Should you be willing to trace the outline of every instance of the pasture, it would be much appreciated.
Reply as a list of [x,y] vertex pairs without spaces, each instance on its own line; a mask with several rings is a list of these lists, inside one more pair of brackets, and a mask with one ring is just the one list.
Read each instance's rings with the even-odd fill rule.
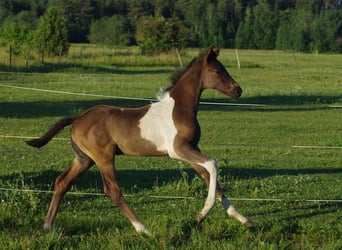
[[[342,55],[321,55],[266,51],[239,51],[241,69],[237,67],[235,50],[222,50],[218,58],[243,89],[243,94],[235,103],[214,90],[203,92],[202,102],[228,103],[233,105],[201,104],[198,116],[202,131],[200,146],[202,152],[216,160],[220,168],[219,181],[224,191],[238,209],[255,223],[255,228],[244,228],[235,220],[227,217],[221,205],[217,203],[204,221],[199,226],[195,220],[207,194],[207,189],[199,177],[195,175],[189,165],[167,158],[117,157],[116,162],[119,183],[128,202],[155,237],[138,235],[127,219],[102,193],[102,181],[97,168],[93,167],[76,182],[62,201],[53,232],[47,233],[41,230],[51,197],[55,178],[68,166],[74,156],[68,139],[69,129],[65,130],[46,146],[38,150],[24,144],[25,137],[38,137],[60,118],[81,113],[92,105],[103,104],[128,107],[135,107],[148,104],[150,99],[154,100],[160,88],[169,86],[169,76],[179,63],[175,52],[151,58],[137,55],[134,48],[101,48],[73,45],[68,57],[48,60],[44,68],[33,60],[28,70],[18,58],[15,62],[14,73],[6,73],[4,56],[0,61],[0,111],[0,240],[2,249],[253,249],[342,249],[342,219]],[[189,49],[180,53],[184,66],[198,53],[199,49]],[[236,104],[263,104],[263,106]],[[119,97],[133,97],[138,99],[128,99]]]

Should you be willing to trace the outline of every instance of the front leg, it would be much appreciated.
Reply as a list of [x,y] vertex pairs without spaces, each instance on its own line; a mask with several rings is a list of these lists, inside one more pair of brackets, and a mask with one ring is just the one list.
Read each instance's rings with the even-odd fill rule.
[[[225,196],[218,182],[217,181],[216,188],[216,194],[217,198],[222,204],[225,210],[229,216],[234,218],[241,222],[244,226],[250,227],[254,224],[247,218],[243,215],[239,213],[236,209],[231,203]],[[208,187],[209,187],[210,180],[210,176],[208,172],[202,167],[196,164],[192,164],[192,167],[203,180]],[[203,217],[202,220],[204,219]]]
[[219,198],[220,199],[223,206],[229,216],[234,218],[238,220],[243,225],[247,227],[253,227],[254,225],[252,221],[251,221],[243,215],[239,213],[236,209],[227,198],[223,195],[222,195],[221,199]]
[[204,155],[198,150],[187,143],[183,143],[181,146],[175,147],[174,153],[169,155],[173,158],[176,158],[187,162],[198,167],[202,172],[206,172],[208,177],[207,180],[208,190],[208,194],[203,208],[198,215],[198,221],[200,222],[204,219],[215,203],[215,195],[217,187],[217,182],[218,168],[216,162]]
[[215,203],[215,195],[217,188],[217,182],[218,168],[216,163],[214,160],[210,160],[198,166],[202,166],[204,170],[208,172],[209,173],[208,194],[203,208],[200,213],[199,213],[197,218],[199,222],[203,221],[208,213],[214,205]]

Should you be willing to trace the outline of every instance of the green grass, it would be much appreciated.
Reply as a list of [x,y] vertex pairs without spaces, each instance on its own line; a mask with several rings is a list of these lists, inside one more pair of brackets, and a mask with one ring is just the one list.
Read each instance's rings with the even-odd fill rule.
[[[203,152],[217,160],[220,167],[220,182],[227,195],[232,198],[283,199],[279,201],[232,200],[236,207],[254,221],[256,225],[253,229],[246,229],[234,220],[227,217],[220,204],[216,204],[204,222],[199,225],[195,222],[196,215],[203,205],[208,190],[187,164],[166,158],[118,157],[116,161],[119,182],[130,205],[153,233],[154,237],[138,236],[129,222],[115,206],[104,196],[66,195],[62,202],[53,233],[43,233],[42,226],[52,193],[6,191],[0,190],[0,240],[2,249],[223,249],[340,249],[342,245],[342,203],[297,201],[326,199],[342,200],[342,171],[341,166],[342,152],[340,148],[329,149],[317,148],[312,149],[294,148],[290,146],[329,146],[342,147],[342,136],[341,109],[333,106],[342,106],[342,74],[341,55],[318,55],[263,51],[239,51],[242,69],[238,69],[234,50],[222,50],[219,58],[227,67],[231,74],[244,90],[243,95],[237,103],[254,103],[268,105],[263,107],[201,105],[198,118],[202,127],[202,138],[200,145]],[[64,140],[54,140],[45,147],[39,150],[26,146],[23,139],[2,136],[39,136],[61,117],[77,114],[96,104],[106,104],[129,107],[141,106],[149,102],[143,101],[37,92],[0,86],[0,188],[47,190],[53,190],[54,180],[68,165],[73,157],[70,143]],[[134,48],[102,48],[73,46],[68,58],[53,59],[42,69],[38,62],[32,61],[32,68],[26,69],[17,60],[16,71],[34,71],[34,73],[0,73],[0,84],[34,88],[112,96],[125,96],[154,99],[160,88],[168,86],[170,73],[178,65],[178,58],[172,53],[153,58],[139,56]],[[75,183],[71,191],[80,192],[102,193],[102,184],[98,169],[94,167]],[[232,102],[215,91],[211,90],[203,93],[202,101]],[[197,49],[182,51],[183,64],[197,54]],[[164,199],[151,196],[174,196],[191,197],[191,199]],[[70,129],[66,129],[57,138],[67,138]],[[0,69],[6,69],[5,62],[0,61]]]

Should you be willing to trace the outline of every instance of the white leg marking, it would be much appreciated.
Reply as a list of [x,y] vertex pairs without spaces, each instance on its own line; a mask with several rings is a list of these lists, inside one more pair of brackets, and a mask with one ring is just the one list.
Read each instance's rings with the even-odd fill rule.
[[201,165],[207,170],[210,176],[210,180],[208,194],[204,207],[200,213],[199,218],[200,221],[204,219],[209,211],[214,206],[215,202],[216,185],[217,181],[218,169],[217,165],[215,161],[211,160],[203,164],[199,164]]
[[225,196],[223,196],[221,202],[224,208],[229,216],[234,218],[241,222],[242,224],[247,225],[250,223],[251,223],[246,217],[239,213],[236,209]]
[[151,234],[147,228],[140,222],[136,221],[133,221],[131,222],[134,227],[136,231],[136,232],[141,233],[143,233],[147,235],[151,235]]
[[48,231],[52,231],[52,227],[50,223],[45,222],[43,227],[44,229],[44,230]]

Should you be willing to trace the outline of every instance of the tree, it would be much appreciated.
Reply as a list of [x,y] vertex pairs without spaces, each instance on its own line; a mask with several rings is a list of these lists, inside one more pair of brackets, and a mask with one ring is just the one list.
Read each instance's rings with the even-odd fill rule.
[[225,30],[225,35],[224,40],[226,41],[225,46],[225,47],[234,48],[235,46],[235,36],[237,32],[238,26],[242,18],[242,10],[243,10],[241,1],[237,0],[233,0],[235,1],[224,1],[222,2],[226,3],[224,10],[224,14],[226,19],[226,23],[224,28]]
[[312,50],[312,40],[311,36],[312,28],[312,13],[304,9],[298,9],[293,12],[293,17],[291,22],[291,26],[292,28],[290,32],[291,41],[291,45],[294,50],[299,51],[308,52]]
[[315,19],[314,23],[313,34],[313,38],[315,49],[320,52],[325,52],[329,51],[338,52],[342,52],[342,40],[341,42],[342,36],[342,12],[339,10],[332,9],[334,10],[326,10],[321,12],[319,16]]
[[8,47],[10,69],[12,66],[12,55],[24,55],[26,59],[26,67],[28,66],[28,62],[29,54],[32,48],[32,44],[33,36],[31,31],[24,25],[17,22],[6,22],[0,30],[0,45]]
[[11,14],[7,7],[8,4],[7,1],[1,1],[0,4],[0,24],[2,24],[7,17],[11,15]]
[[206,24],[207,20],[207,15],[204,15],[207,7],[208,1],[204,0],[178,0],[175,6],[175,12],[182,22],[187,29],[187,35],[185,40],[186,44],[185,45],[193,46],[195,47],[199,46],[206,47],[208,40],[208,32]]
[[223,47],[234,47],[235,36],[240,22],[243,16],[244,9],[242,1],[238,0],[233,0],[229,1],[225,0],[217,0],[213,1],[201,0],[176,0],[174,15],[179,18],[187,29],[187,33],[186,46],[196,46],[205,47],[213,43]]
[[0,39],[1,37],[0,43],[1,45],[11,47],[11,52],[15,55],[19,55],[21,52],[21,48],[26,38],[27,33],[27,28],[23,25],[21,25],[16,22],[7,22],[2,26],[0,34],[1,33]]
[[207,4],[207,26],[208,32],[207,41],[204,45],[206,46],[213,43],[219,46],[234,48],[234,39],[238,26],[238,19],[242,18],[240,17],[241,9],[241,5],[236,1],[216,0],[218,1]]
[[50,6],[54,8],[58,8],[65,18],[65,22],[67,26],[68,34],[68,41],[73,43],[88,42],[87,37],[89,33],[90,24],[94,16],[94,5],[92,0],[50,0]]
[[259,3],[254,7],[253,11],[254,15],[253,30],[253,35],[254,43],[257,49],[274,49],[275,45],[277,28],[278,24],[277,25],[276,13],[275,11],[271,11],[270,6],[264,1],[259,1]]
[[67,53],[70,46],[67,39],[68,37],[68,31],[66,25],[66,21],[64,17],[57,8],[49,8],[45,14],[41,18],[37,29],[35,35],[35,43],[38,50],[42,57],[42,63],[45,56],[56,55],[61,56]]
[[286,10],[281,13],[279,22],[279,26],[277,32],[275,48],[279,50],[288,50],[293,49],[292,42],[292,35],[291,37],[290,32],[292,29],[292,25],[291,20],[292,16],[290,10]]
[[181,24],[178,19],[173,18],[155,17],[141,17],[137,23],[136,39],[140,48],[141,48],[142,53],[149,54],[156,54],[161,52],[170,50],[172,48],[179,48],[183,47],[185,34],[184,28]]
[[111,17],[104,17],[98,20],[93,21],[90,27],[90,32],[88,38],[91,43],[98,43],[112,45],[121,45],[126,46],[134,44],[135,40],[134,36],[135,32],[132,22],[128,17],[120,15],[114,15]]
[[245,17],[242,22],[240,22],[235,39],[235,45],[237,48],[244,49],[255,49],[256,47],[255,43],[254,42],[254,34],[253,30],[254,16],[252,8],[247,8],[245,15]]
[[136,18],[137,18],[145,16],[153,16],[154,14],[154,9],[153,0],[138,0],[140,1],[133,0],[129,0],[129,7],[128,7],[130,15],[131,15]]
[[127,0],[96,0],[98,1],[93,1],[94,9],[94,19],[100,19],[104,17],[110,17],[114,15],[122,15],[127,16],[128,12],[128,6],[129,4]]
[[246,10],[244,19],[240,22],[235,38],[235,44],[237,48],[252,49],[273,49],[275,46],[277,27],[278,29],[278,21],[276,17],[276,12],[271,10],[270,6],[265,0],[260,0],[256,6],[252,7],[248,7]]
[[[69,0],[0,0],[0,28],[7,22],[12,22],[16,21],[27,26],[28,30],[35,29],[37,22],[49,7],[57,8],[65,19],[69,42],[99,42],[108,44],[129,45],[133,43],[137,43],[136,39],[145,36],[145,41],[139,40],[139,45],[144,51],[148,47],[153,50],[166,50],[175,45],[175,41],[181,41],[176,47],[205,47],[212,43],[224,47],[233,47],[255,49],[288,49],[307,52],[315,50],[324,52],[329,51],[337,52],[341,50],[342,37],[341,18],[342,1],[321,0],[209,0]],[[148,25],[158,28],[153,31]],[[168,42],[164,39],[169,37],[172,41]],[[174,35],[168,32],[174,30]],[[152,34],[150,38],[145,34]]]

